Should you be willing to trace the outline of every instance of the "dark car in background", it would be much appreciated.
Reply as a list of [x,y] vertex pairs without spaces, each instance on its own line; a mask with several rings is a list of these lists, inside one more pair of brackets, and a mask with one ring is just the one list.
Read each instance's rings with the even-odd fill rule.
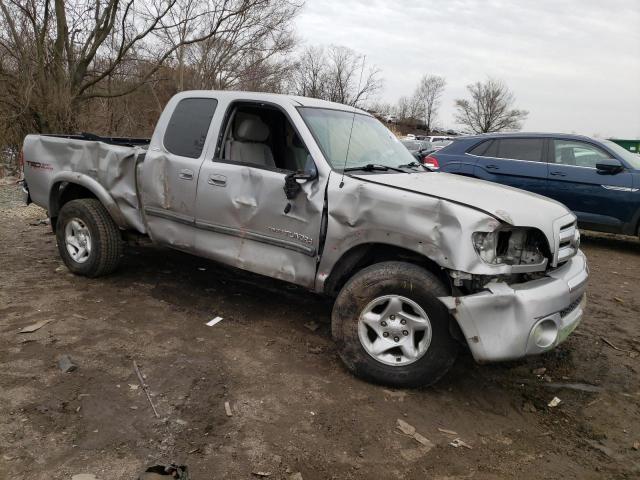
[[542,133],[510,133],[506,134],[489,134],[461,137],[448,146],[429,155],[424,162],[427,166],[443,171],[482,179],[526,190],[555,199],[570,208],[577,216],[582,228],[629,235],[640,235],[640,156],[632,153],[612,142],[578,135]]
[[453,139],[439,139],[431,142],[433,147],[434,152],[435,151],[440,150],[449,145],[453,142]]
[[400,141],[407,149],[416,159],[418,161],[422,163],[427,155],[435,150],[430,142],[425,140],[404,139]]

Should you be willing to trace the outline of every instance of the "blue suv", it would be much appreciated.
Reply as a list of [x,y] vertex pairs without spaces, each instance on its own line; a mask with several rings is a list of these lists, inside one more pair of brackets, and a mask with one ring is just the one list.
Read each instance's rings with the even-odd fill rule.
[[507,134],[489,134],[461,137],[448,146],[424,158],[425,165],[447,172],[473,177],[519,188],[552,198],[564,204],[575,213],[582,228],[629,235],[640,235],[640,155],[631,153],[613,142],[576,135],[540,133],[511,133]]

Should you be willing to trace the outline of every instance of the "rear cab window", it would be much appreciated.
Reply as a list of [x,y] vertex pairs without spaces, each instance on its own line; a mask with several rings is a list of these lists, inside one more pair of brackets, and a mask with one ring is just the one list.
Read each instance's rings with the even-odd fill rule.
[[217,100],[210,98],[184,98],[176,105],[164,134],[163,143],[167,151],[175,155],[191,158],[199,158],[204,147],[207,135],[217,104]]

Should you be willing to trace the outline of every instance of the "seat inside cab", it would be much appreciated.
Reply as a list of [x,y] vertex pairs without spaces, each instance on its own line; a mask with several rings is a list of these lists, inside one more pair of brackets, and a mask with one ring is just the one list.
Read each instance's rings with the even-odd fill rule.
[[307,164],[309,154],[308,150],[284,113],[277,108],[261,105],[237,105],[231,113],[225,132],[224,146],[222,156],[224,160],[257,167],[294,172],[304,170]]

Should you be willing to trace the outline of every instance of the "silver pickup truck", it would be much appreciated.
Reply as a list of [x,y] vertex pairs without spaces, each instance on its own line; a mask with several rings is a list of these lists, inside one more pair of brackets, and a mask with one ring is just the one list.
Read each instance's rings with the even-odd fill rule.
[[334,298],[332,332],[345,365],[354,373],[369,380],[397,386],[425,385],[437,381],[453,363],[460,345],[466,345],[479,363],[507,360],[548,351],[563,341],[580,322],[584,307],[588,271],[574,215],[558,202],[519,190],[460,176],[432,172],[415,160],[390,131],[365,111],[310,98],[245,92],[192,91],[178,94],[169,101],[150,140],[98,137],[91,135],[27,135],[23,151],[28,199],[48,210],[63,262],[76,274],[94,277],[114,272],[122,256],[124,239],[136,234],[148,237],[152,242],[292,283]]

